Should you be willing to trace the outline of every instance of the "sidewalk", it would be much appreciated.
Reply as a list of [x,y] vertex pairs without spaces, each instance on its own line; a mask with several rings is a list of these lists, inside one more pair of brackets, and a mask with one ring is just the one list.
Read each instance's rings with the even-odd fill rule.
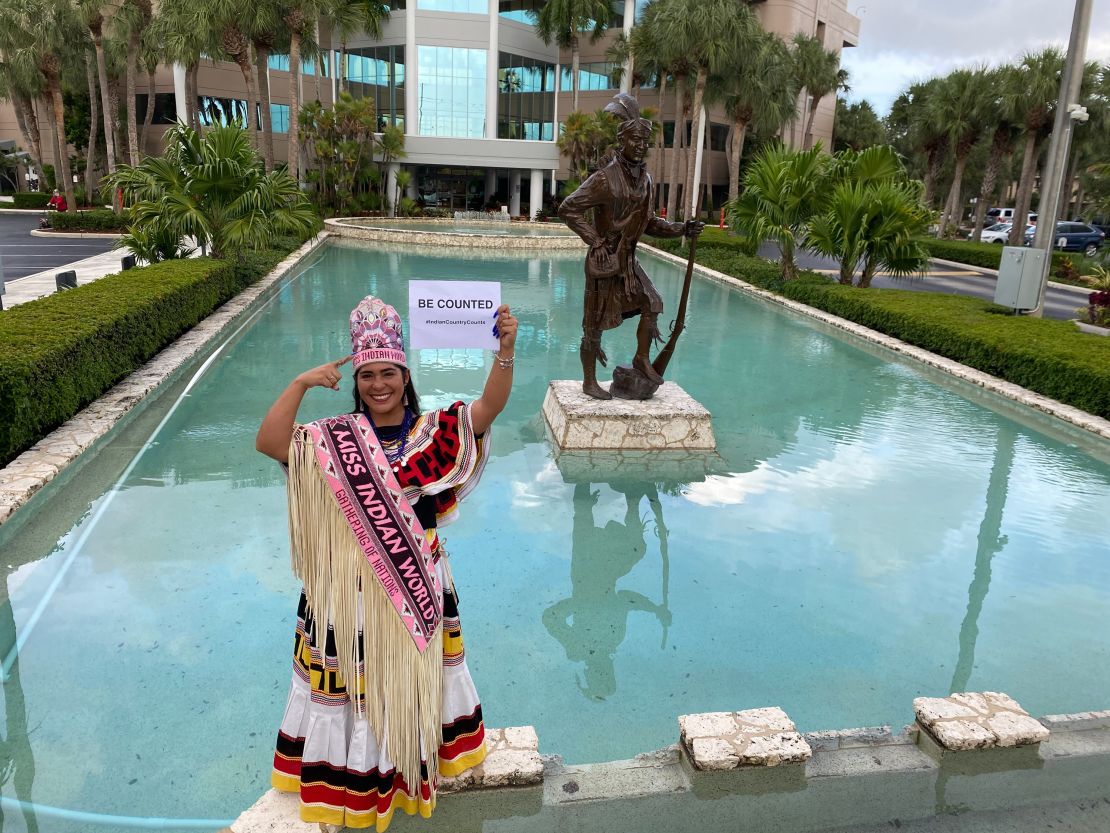
[[106,252],[71,263],[55,267],[4,283],[6,292],[2,297],[4,309],[52,294],[56,291],[55,277],[58,273],[71,270],[75,271],[78,285],[84,285],[107,275],[121,272],[121,259],[128,253],[124,249],[114,249]]

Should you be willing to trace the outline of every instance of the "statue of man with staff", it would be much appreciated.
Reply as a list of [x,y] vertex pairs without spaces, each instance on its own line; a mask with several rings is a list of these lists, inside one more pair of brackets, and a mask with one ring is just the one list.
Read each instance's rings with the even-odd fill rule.
[[[562,202],[558,215],[590,246],[585,263],[586,284],[580,356],[583,368],[583,393],[598,399],[622,398],[648,399],[658,387],[682,322],[677,323],[671,342],[654,364],[648,356],[652,340],[661,340],[657,320],[664,307],[661,297],[634,255],[637,244],[643,234],[667,238],[686,236],[696,240],[705,225],[695,220],[672,224],[654,214],[654,185],[644,163],[652,131],[652,122],[641,117],[636,98],[621,92],[604,109],[621,120],[618,135],[619,150],[614,158],[585,180],[577,190]],[[637,345],[631,367],[617,367],[610,393],[596,382],[596,361],[607,367],[607,357],[601,347],[601,332],[620,326],[625,319],[639,315]]]

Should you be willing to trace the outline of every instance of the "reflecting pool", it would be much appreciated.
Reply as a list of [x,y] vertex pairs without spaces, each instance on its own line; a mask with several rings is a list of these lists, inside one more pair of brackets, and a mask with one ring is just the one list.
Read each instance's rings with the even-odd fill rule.
[[[457,523],[444,531],[459,591],[468,657],[490,726],[535,724],[543,751],[577,763],[623,758],[675,742],[678,714],[780,705],[806,730],[910,722],[912,697],[961,690],[1006,690],[1036,715],[1106,708],[1110,681],[1110,470],[1108,445],[706,280],[694,284],[687,330],[672,362],[672,376],[712,411],[720,455],[688,464],[590,468],[553,457],[538,415],[548,380],[580,375],[581,254],[465,257],[441,250],[385,251],[338,243],[326,247],[199,370],[195,364],[60,485],[52,485],[0,531],[6,579],[0,614],[0,648],[25,642],[4,686],[3,797],[93,813],[177,819],[231,819],[263,792],[288,683],[297,587],[289,570],[283,474],[252,447],[265,408],[296,373],[348,353],[347,315],[359,298],[375,292],[405,310],[408,279],[497,279],[521,322],[513,397],[493,432],[493,459]],[[440,350],[410,356],[424,407],[477,397],[490,366],[488,353]],[[5,829],[76,832],[89,825],[21,811],[4,804]],[[349,383],[339,392],[313,390],[300,413],[307,420],[350,408]],[[669,308],[675,305],[682,273],[670,264],[644,258]],[[630,326],[606,335],[605,349],[617,361],[627,360],[634,336]]]

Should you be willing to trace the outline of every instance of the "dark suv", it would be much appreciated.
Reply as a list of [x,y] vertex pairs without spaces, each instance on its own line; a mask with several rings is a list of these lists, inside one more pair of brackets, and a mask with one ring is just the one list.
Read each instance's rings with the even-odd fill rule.
[[[1074,222],[1057,222],[1054,243],[1054,248],[1069,251],[1079,251],[1088,256],[1093,256],[1102,245],[1106,237],[1105,232],[1084,223]],[[1035,229],[1026,232],[1025,239],[1026,245],[1031,245],[1035,234]]]

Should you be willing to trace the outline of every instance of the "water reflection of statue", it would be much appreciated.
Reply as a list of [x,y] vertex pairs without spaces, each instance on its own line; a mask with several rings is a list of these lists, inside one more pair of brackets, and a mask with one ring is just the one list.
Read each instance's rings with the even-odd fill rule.
[[[545,628],[564,646],[568,660],[585,663],[584,682],[579,679],[579,688],[588,697],[602,700],[617,691],[613,657],[626,635],[628,614],[633,610],[653,613],[666,630],[672,620],[667,604],[666,532],[657,490],[652,483],[618,488],[626,497],[627,505],[624,523],[611,521],[603,527],[594,526],[593,510],[599,496],[587,482],[575,485],[572,534],[571,597],[555,603],[543,613]],[[629,573],[647,552],[645,536],[647,519],[640,516],[640,502],[647,495],[660,539],[664,578],[663,599],[658,605],[639,592],[615,587],[618,581]]]
[[[19,658],[15,659],[8,673],[8,679],[4,682],[5,718],[4,732],[0,736],[0,788],[10,782],[14,788],[15,796],[24,803],[21,807],[24,817],[24,825],[27,833],[38,833],[38,821],[35,815],[32,792],[35,776],[35,763],[31,747],[25,699],[20,677]],[[16,627],[10,599],[6,598],[0,604],[0,633],[15,643]],[[4,827],[4,813],[0,810],[0,832]]]

